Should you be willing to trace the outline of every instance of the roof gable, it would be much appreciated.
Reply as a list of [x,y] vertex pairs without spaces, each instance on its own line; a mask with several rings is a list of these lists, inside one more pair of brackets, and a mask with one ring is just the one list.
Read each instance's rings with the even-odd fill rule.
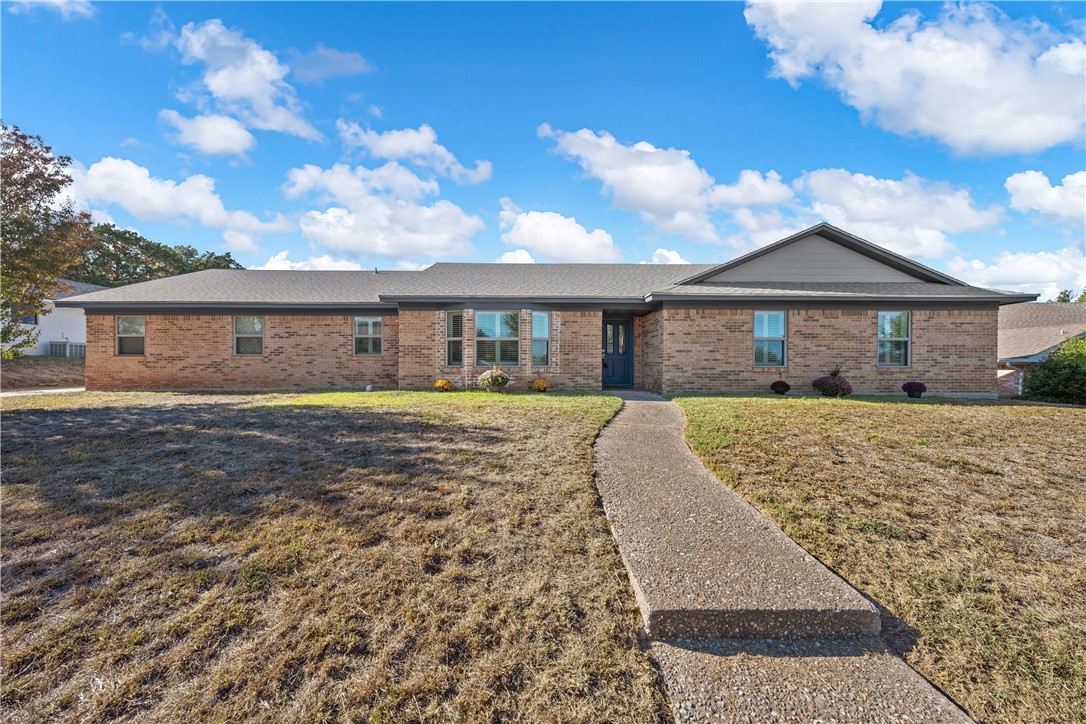
[[710,270],[683,280],[681,284],[719,284],[729,282],[782,282],[786,283],[821,282],[863,283],[878,282],[923,282],[967,286],[962,282],[827,224],[822,223],[799,233]]

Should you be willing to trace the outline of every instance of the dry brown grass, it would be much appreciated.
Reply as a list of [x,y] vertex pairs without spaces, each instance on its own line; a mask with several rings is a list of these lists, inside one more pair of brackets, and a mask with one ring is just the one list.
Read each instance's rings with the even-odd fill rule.
[[5,400],[3,423],[3,707],[6,721],[125,719],[143,721],[657,721],[671,717],[656,671],[635,635],[641,619],[591,479],[591,441],[619,404],[615,397],[404,393],[233,396],[86,393]]
[[7,390],[65,387],[82,387],[84,383],[84,360],[80,358],[69,358],[38,356],[25,356],[15,359],[6,359],[0,362],[0,388]]
[[781,525],[790,536],[886,608],[884,634],[911,664],[958,700],[976,718],[987,721],[1086,721],[1086,410],[1079,408],[934,401],[841,400],[820,398],[691,398],[678,399],[688,418],[687,440],[714,472]]

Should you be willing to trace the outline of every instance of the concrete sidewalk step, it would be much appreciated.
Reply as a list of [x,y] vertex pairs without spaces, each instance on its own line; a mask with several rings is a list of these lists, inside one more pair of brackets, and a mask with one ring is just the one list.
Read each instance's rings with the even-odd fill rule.
[[630,400],[602,432],[596,446],[597,484],[644,617],[646,633],[653,638],[711,639],[730,638],[850,638],[877,634],[881,625],[877,609],[848,584],[799,547],[772,522],[708,472],[688,448],[683,437],[685,419],[674,403]]
[[650,648],[660,666],[678,722],[942,722],[965,723],[973,720],[898,657],[886,651],[877,639],[855,639],[847,641],[772,641],[654,641]]

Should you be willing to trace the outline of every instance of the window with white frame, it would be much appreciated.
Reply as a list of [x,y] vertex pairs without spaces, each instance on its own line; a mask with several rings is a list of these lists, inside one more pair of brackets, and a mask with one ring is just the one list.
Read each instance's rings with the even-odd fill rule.
[[264,318],[260,316],[236,316],[235,321],[235,354],[242,355],[263,355]]
[[754,367],[784,367],[786,362],[786,313],[782,311],[755,311],[754,322]]
[[476,366],[519,366],[519,311],[480,312],[475,314],[476,338]]
[[39,324],[38,314],[34,313],[29,314],[24,314],[19,316],[19,324],[31,326],[35,326]]
[[452,367],[459,367],[463,365],[463,326],[464,316],[463,312],[447,312],[446,317],[446,365]]
[[118,316],[116,320],[117,328],[117,355],[143,356],[145,352],[145,316]]
[[531,316],[532,334],[531,345],[532,365],[536,367],[544,367],[549,366],[550,360],[550,312],[533,312]]
[[354,355],[382,355],[383,321],[381,317],[354,317]]
[[910,365],[910,335],[911,331],[910,312],[906,311],[895,311],[885,312],[879,311],[878,316],[878,365],[884,367],[906,367]]

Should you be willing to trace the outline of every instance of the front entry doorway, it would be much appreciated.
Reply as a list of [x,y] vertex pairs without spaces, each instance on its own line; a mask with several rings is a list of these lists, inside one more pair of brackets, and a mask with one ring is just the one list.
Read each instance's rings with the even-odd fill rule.
[[604,387],[620,387],[633,385],[633,348],[632,319],[603,319],[603,371],[602,383]]

